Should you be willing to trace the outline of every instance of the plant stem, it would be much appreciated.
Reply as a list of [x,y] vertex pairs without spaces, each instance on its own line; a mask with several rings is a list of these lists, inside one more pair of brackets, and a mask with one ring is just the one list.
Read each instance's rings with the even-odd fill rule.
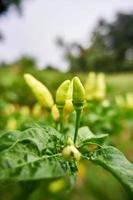
[[81,109],[76,109],[76,121],[75,128],[74,141],[74,145],[76,142],[78,131],[79,126],[80,122],[81,110]]
[[63,130],[63,108],[61,108],[59,109],[60,117],[60,131],[62,134]]
[[58,129],[58,122],[55,122],[55,129],[59,130]]

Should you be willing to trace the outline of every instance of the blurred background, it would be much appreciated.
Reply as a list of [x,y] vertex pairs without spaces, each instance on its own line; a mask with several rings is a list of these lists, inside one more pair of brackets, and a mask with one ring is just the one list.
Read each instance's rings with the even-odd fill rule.
[[[57,88],[62,81],[71,78],[75,75],[79,76],[86,87],[86,91],[91,95],[87,96],[89,104],[89,114],[81,120],[81,125],[87,125],[97,134],[103,132],[110,134],[110,143],[120,149],[132,163],[133,161],[133,122],[132,124],[133,116],[133,0],[95,0],[91,1],[87,0],[48,0],[0,0],[0,130],[23,130],[28,127],[28,123],[32,123],[38,120],[45,120],[46,124],[52,123],[48,117],[44,116],[41,106],[37,104],[35,99],[25,82],[23,78],[23,73],[30,73],[47,86],[54,96]],[[54,187],[47,187],[52,181],[41,181],[22,183],[5,183],[0,184],[0,192],[1,200],[23,200],[63,199],[73,199],[77,200],[82,198],[86,200],[125,200],[129,198],[119,183],[109,174],[98,167],[91,164],[81,163],[79,175],[77,183],[73,191],[69,194],[64,194],[64,190],[58,184],[52,189],[48,189]],[[105,85],[101,88],[94,86],[96,81],[98,85]],[[100,94],[95,92],[97,89]],[[86,86],[89,83],[91,87]],[[98,75],[102,73],[102,77]]]

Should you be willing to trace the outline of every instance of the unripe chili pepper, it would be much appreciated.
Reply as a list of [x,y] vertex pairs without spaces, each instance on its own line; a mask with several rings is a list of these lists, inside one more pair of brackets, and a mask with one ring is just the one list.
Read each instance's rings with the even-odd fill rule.
[[96,86],[98,90],[104,90],[105,91],[106,90],[106,86],[105,75],[104,73],[100,73],[97,75],[97,79],[96,83],[97,85]]
[[65,189],[66,185],[66,183],[64,179],[62,178],[58,180],[56,180],[51,182],[48,187],[49,191],[53,193],[57,193],[62,190]]
[[69,161],[73,159],[76,161],[79,161],[81,157],[79,150],[73,145],[69,145],[67,146],[63,149],[62,154],[65,159]]
[[133,93],[128,93],[127,92],[126,97],[125,101],[126,99],[125,103],[125,107],[128,109],[133,109]]
[[85,102],[85,90],[79,78],[78,77],[74,77],[73,80],[73,103],[75,107],[79,108],[83,106]]
[[84,87],[85,85],[86,99],[88,100],[92,100],[93,98],[94,93],[95,89],[96,79],[96,73],[95,72],[91,72],[88,74]]
[[103,100],[105,98],[106,94],[106,88],[105,75],[103,73],[99,73],[97,76],[96,85],[96,89],[94,93],[94,98],[97,100]]
[[119,95],[115,96],[115,101],[117,105],[118,106],[123,108],[125,105],[125,100],[123,96],[122,95]]
[[6,127],[7,130],[16,130],[17,128],[17,121],[14,117],[10,117],[7,122]]
[[67,100],[72,100],[73,98],[73,80],[71,81],[70,82],[67,93]]
[[30,114],[30,110],[28,106],[22,106],[20,109],[20,113],[25,116],[31,115]]
[[51,108],[52,107],[54,103],[53,98],[50,92],[47,87],[40,82],[41,81],[36,80],[33,76],[29,74],[25,74],[24,77],[25,80],[28,85],[31,89],[33,93],[41,105],[47,108]]
[[56,104],[55,103],[52,107],[52,110],[51,110],[53,118],[55,122],[58,122],[59,120],[60,114],[59,116],[59,111]]
[[56,103],[58,108],[63,108],[65,104],[67,97],[68,89],[70,84],[70,80],[67,80],[63,82],[59,87],[56,92]]
[[74,145],[73,141],[71,137],[68,137],[67,141],[67,145]]
[[59,108],[60,120],[60,132],[63,132],[63,109],[65,105],[67,97],[68,89],[70,84],[70,80],[67,80],[65,81],[61,84],[57,90],[56,95],[56,103],[58,110]]
[[38,102],[33,106],[32,111],[32,115],[35,117],[40,117],[42,113],[42,107]]
[[78,131],[80,121],[80,117],[83,106],[85,102],[85,90],[79,78],[78,77],[74,77],[73,80],[73,104],[76,111],[76,119],[75,130],[74,139],[74,143],[76,143],[76,142]]
[[67,94],[67,98],[65,103],[64,112],[68,114],[69,113],[73,111],[74,110],[72,101],[73,97],[73,80],[72,80],[69,85],[68,91]]
[[67,113],[65,114],[71,113],[74,109],[73,104],[71,99],[70,99],[66,100],[66,102],[64,108],[64,113]]

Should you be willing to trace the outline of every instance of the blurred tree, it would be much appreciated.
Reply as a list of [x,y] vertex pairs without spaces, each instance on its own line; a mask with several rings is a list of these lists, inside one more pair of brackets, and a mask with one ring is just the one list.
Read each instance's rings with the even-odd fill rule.
[[[0,0],[0,17],[8,12],[8,11],[13,5],[19,12],[20,13],[21,12],[21,8],[22,2],[23,1],[25,0]],[[3,40],[4,38],[2,31],[0,29],[0,40]]]
[[133,13],[126,14],[124,13],[118,13],[114,21],[110,23],[109,23],[104,20],[103,19],[98,22],[92,34],[90,46],[89,44],[88,47],[83,47],[81,44],[77,43],[70,43],[70,44],[65,42],[60,38],[58,38],[57,43],[58,45],[64,49],[65,53],[65,57],[69,64],[69,67],[71,71],[88,71],[90,70],[110,72],[119,71],[129,71],[133,70],[133,25],[132,27],[133,21]]
[[32,57],[28,56],[23,56],[19,58],[16,62],[12,64],[12,68],[13,67],[20,71],[24,73],[25,72],[31,71],[35,69],[36,69],[37,66],[36,59]]
[[[129,64],[128,63],[129,59],[131,61],[133,57],[133,25],[132,27],[133,21],[133,13],[128,14],[122,13],[118,13],[116,19],[111,23],[106,22],[105,20],[100,20],[97,27],[96,28],[94,33],[93,34],[93,43],[95,43],[99,40],[97,39],[100,38],[101,44],[99,45],[102,47],[100,48],[112,53],[114,59],[117,66],[117,70],[126,70],[126,66],[124,66]],[[127,65],[127,70],[128,70],[128,66]]]
[[22,0],[0,0],[0,15],[1,15],[7,12],[11,6],[15,6],[19,11],[21,7],[21,4]]
[[58,37],[60,38],[57,38],[56,43],[59,47],[64,49],[65,54],[64,56],[67,61],[68,61],[70,70],[74,72],[74,71],[78,70],[76,71],[85,71],[87,70],[86,59],[86,55],[87,49],[86,49],[80,44],[75,42],[71,43],[69,43],[65,42],[62,38]]

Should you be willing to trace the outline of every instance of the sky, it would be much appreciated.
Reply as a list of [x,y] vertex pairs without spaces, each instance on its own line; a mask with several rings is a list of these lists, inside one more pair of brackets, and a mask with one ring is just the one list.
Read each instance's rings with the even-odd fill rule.
[[28,55],[32,56],[36,58],[39,66],[44,68],[44,65],[52,65],[56,66],[60,69],[63,70],[67,69],[67,64],[64,60],[63,56],[63,52],[55,43],[57,37],[62,37],[65,41],[70,42],[76,41],[85,45],[89,42],[92,32],[97,22],[101,17],[109,21],[113,21],[117,12],[120,11],[128,12],[133,10],[133,0],[25,0],[22,7],[22,15],[19,15],[14,8],[11,8],[9,12],[5,15],[0,18],[0,29],[4,34],[5,40],[0,43],[0,62],[4,61],[8,62],[12,62],[16,59],[23,55]]

